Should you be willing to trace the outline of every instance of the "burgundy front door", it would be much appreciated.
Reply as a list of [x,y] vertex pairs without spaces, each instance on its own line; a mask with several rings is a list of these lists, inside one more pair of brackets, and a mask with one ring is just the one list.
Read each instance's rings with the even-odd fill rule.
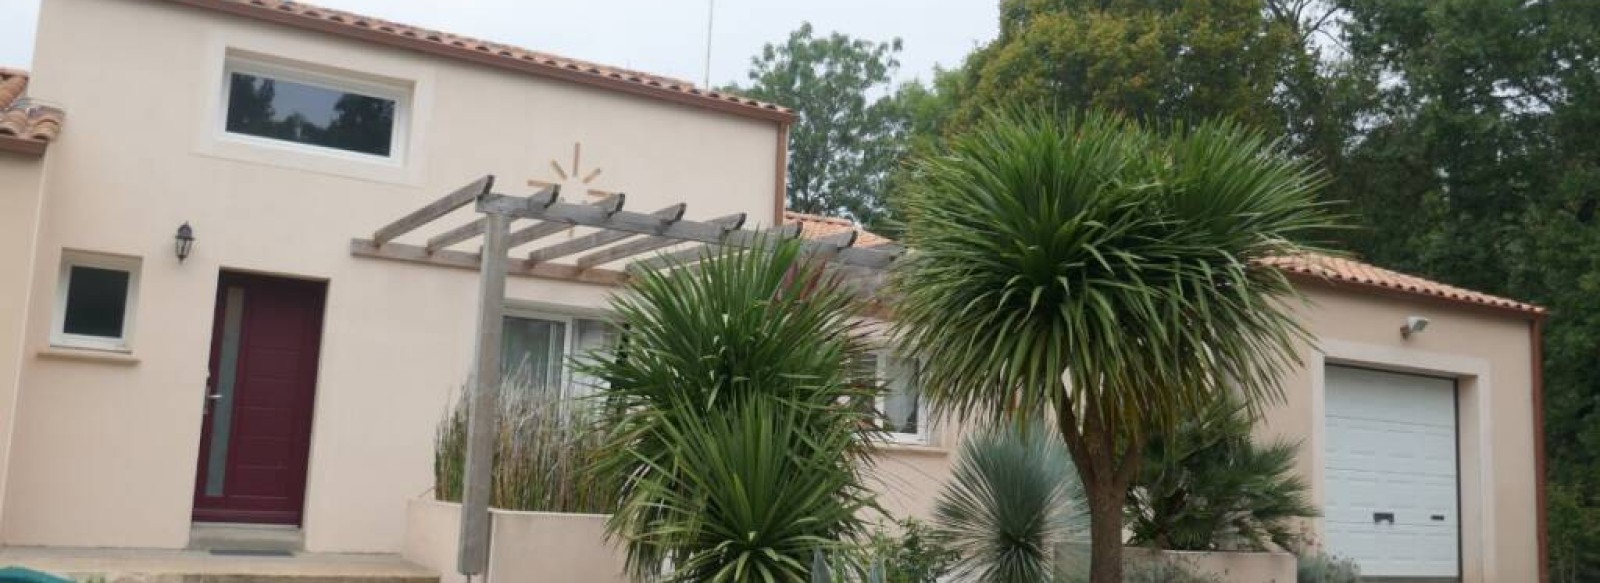
[[326,285],[319,282],[225,272],[219,278],[193,514],[195,521],[299,524],[302,516],[316,376]]

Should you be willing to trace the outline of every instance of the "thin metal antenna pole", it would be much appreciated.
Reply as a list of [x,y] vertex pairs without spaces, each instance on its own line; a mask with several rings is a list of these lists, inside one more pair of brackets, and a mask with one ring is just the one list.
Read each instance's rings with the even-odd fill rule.
[[710,82],[712,46],[714,19],[714,12],[715,0],[708,0],[706,44],[704,68],[704,87],[708,89],[711,87]]

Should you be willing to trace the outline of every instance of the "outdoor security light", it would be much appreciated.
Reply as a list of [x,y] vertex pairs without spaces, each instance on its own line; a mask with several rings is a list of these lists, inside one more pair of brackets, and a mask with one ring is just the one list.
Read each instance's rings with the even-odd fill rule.
[[1409,338],[1414,334],[1419,333],[1426,329],[1430,322],[1428,318],[1417,316],[1408,316],[1405,325],[1401,327],[1400,331],[1404,338]]
[[175,250],[178,260],[182,263],[190,254],[195,238],[193,234],[193,228],[186,222],[179,227],[175,236]]

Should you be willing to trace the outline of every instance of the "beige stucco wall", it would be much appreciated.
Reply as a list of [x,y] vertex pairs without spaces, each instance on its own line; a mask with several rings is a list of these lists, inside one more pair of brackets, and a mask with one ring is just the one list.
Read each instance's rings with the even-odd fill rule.
[[[41,157],[0,151],[0,274],[6,274],[0,280],[0,514],[4,514],[4,488],[11,448],[11,437],[20,371],[23,360],[21,347],[25,333],[25,316],[31,279],[26,276],[32,269],[43,184],[43,161]],[[5,543],[4,536],[0,533],[0,543]]]
[[[51,148],[46,201],[32,276],[20,395],[0,535],[7,543],[94,546],[183,547],[187,542],[215,288],[219,269],[241,269],[329,281],[304,522],[307,548],[314,551],[399,551],[408,501],[431,486],[431,441],[436,421],[468,373],[474,317],[476,274],[353,257],[348,253],[349,241],[487,172],[498,175],[501,193],[527,194],[526,180],[549,178],[551,159],[570,166],[574,142],[582,142],[584,168],[604,168],[593,187],[628,192],[629,208],[647,211],[683,200],[692,219],[748,211],[753,223],[771,217],[777,142],[775,124],[249,21],[165,3],[136,0],[45,0],[30,94],[68,109],[73,129]],[[409,151],[402,167],[384,167],[232,143],[218,138],[215,124],[224,52],[232,48],[401,80],[414,86]],[[47,342],[59,261],[63,248],[141,256],[141,282],[130,364],[38,357]],[[600,306],[609,290],[592,286],[513,278],[509,297],[572,306]],[[199,238],[188,261],[180,265],[171,252],[173,231],[188,220]]]

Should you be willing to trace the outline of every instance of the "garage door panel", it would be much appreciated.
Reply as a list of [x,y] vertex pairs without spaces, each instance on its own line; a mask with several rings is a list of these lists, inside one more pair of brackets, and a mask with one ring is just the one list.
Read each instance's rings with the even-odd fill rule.
[[1324,514],[1329,552],[1357,560],[1365,575],[1383,577],[1456,577],[1459,572],[1459,523],[1457,495],[1455,388],[1452,380],[1331,366],[1326,373],[1326,419],[1324,483]]

